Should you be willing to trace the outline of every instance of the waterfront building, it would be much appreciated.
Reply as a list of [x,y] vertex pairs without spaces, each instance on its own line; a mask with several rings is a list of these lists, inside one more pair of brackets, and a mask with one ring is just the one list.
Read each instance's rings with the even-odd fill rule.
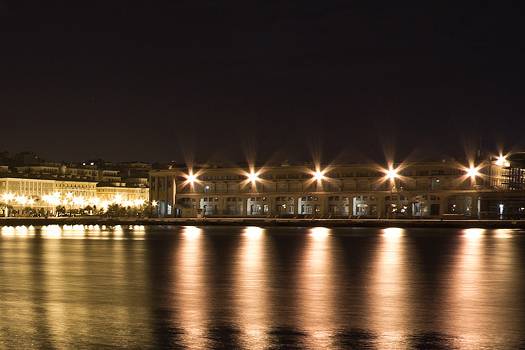
[[120,204],[124,206],[140,206],[146,204],[149,200],[149,189],[145,187],[134,187],[112,186],[104,186],[99,184],[96,188],[96,196],[98,200],[104,203],[108,203],[115,202],[116,204]]
[[343,164],[324,167],[309,165],[288,165],[257,167],[232,167],[204,166],[192,168],[178,167],[150,172],[150,200],[156,204],[158,216],[167,217],[225,216],[278,217],[323,217],[398,218],[469,218],[525,216],[525,192],[515,182],[522,178],[512,175],[519,171],[509,166],[508,161],[520,169],[524,168],[509,157],[503,164],[500,159],[491,159],[474,166],[462,165],[452,160],[433,162],[412,162],[384,168],[373,164]]
[[58,206],[62,206],[68,209],[81,209],[89,206],[93,209],[106,209],[111,204],[117,204],[127,207],[139,207],[147,203],[149,199],[149,188],[141,187],[111,186],[93,181],[74,179],[50,179],[6,176],[8,177],[0,177],[0,215],[8,215],[7,207],[19,212],[29,209],[42,211],[48,214],[53,214]]

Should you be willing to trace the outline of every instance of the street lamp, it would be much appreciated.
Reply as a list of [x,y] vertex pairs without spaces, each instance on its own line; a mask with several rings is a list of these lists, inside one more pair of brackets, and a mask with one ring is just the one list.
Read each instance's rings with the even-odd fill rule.
[[248,173],[247,177],[250,183],[251,181],[252,185],[256,183],[259,179],[259,177],[257,173],[252,170],[250,173]]
[[465,170],[467,176],[474,180],[476,177],[480,176],[479,167],[475,167],[471,165],[470,167]]
[[324,172],[320,170],[316,170],[313,175],[314,179],[319,182],[323,180],[325,178],[324,173]]

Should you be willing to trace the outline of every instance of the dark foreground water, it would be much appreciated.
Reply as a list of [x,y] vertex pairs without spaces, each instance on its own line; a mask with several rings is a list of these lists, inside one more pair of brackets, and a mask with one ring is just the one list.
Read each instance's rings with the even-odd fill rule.
[[512,230],[390,229],[261,228],[253,227],[147,227],[49,226],[44,228],[22,227],[2,227],[0,239],[0,348],[149,348],[250,348],[258,348],[441,349],[504,349],[525,348],[525,232]]

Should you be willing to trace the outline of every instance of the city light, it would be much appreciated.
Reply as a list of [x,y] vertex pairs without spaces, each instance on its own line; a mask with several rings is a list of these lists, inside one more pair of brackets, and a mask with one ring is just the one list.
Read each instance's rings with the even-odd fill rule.
[[190,184],[194,184],[197,180],[197,176],[195,174],[191,173],[189,174],[188,174],[186,178],[187,178],[187,180]]
[[2,200],[6,202],[7,203],[8,203],[15,199],[15,194],[9,192],[2,194]]
[[470,167],[466,169],[466,175],[471,178],[473,179],[481,175],[481,174],[479,171],[479,167],[475,167],[471,165]]
[[23,195],[19,195],[21,196],[16,196],[15,199],[16,203],[20,205],[26,205],[28,200],[27,196]]
[[242,176],[246,177],[244,178],[246,179],[241,182],[241,186],[246,186],[250,184],[251,184],[252,188],[252,190],[257,191],[256,184],[263,181],[260,176],[260,174],[264,171],[262,167],[258,170],[254,170],[256,169],[252,166],[249,166],[249,171],[245,171],[243,170],[240,172]]
[[258,181],[259,179],[258,174],[253,171],[251,171],[247,176],[248,180],[252,183],[254,183]]
[[497,156],[495,164],[498,166],[502,167],[506,167],[510,165],[509,161],[507,160],[507,156],[500,153],[499,156]]
[[139,198],[127,198],[123,195],[118,193],[114,195],[112,199],[108,200],[104,200],[96,196],[90,197],[86,197],[69,192],[65,193],[56,192],[42,195],[40,199],[22,194],[20,195],[16,195],[8,192],[0,195],[0,201],[17,206],[24,206],[33,207],[37,206],[54,207],[61,205],[69,209],[75,208],[79,209],[88,206],[96,207],[105,211],[109,205],[116,204],[128,207],[141,207],[146,204],[146,200]]
[[395,169],[391,167],[386,171],[385,175],[387,179],[392,180],[393,180],[399,177],[398,170],[399,169]]
[[325,177],[323,172],[319,170],[316,170],[313,175],[314,179],[317,181],[322,181]]

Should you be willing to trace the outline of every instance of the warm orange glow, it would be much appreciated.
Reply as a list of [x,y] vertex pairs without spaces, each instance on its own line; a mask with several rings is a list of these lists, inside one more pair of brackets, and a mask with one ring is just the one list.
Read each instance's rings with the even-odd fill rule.
[[187,181],[192,184],[197,180],[197,179],[196,175],[192,174],[188,174],[187,177]]
[[262,168],[258,170],[257,170],[252,166],[250,166],[248,171],[241,171],[241,173],[245,178],[245,179],[241,184],[243,187],[248,185],[251,184],[252,188],[252,189],[256,191],[256,184],[264,181],[261,179],[260,175],[263,173],[264,169]]
[[324,175],[322,171],[318,170],[313,174],[314,179],[318,181],[322,181],[324,179]]
[[187,174],[182,174],[182,175],[185,179],[185,180],[182,184],[183,188],[184,187],[189,185],[192,190],[194,189],[195,185],[196,184],[201,182],[199,179],[200,171],[194,172],[193,169],[189,168]]
[[374,169],[384,174],[383,176],[378,179],[378,183],[382,183],[389,182],[392,187],[396,186],[396,179],[401,183],[407,182],[407,178],[401,175],[401,171],[409,165],[403,161],[401,164],[395,165],[393,161],[389,159],[387,162],[387,166],[386,168],[378,164],[374,164]]
[[501,152],[496,158],[495,164],[502,167],[506,167],[510,165],[509,161],[507,159],[507,155],[503,155]]
[[203,240],[200,239],[202,230],[198,227],[194,226],[184,226],[181,232],[183,236],[180,243],[177,247],[175,257],[173,273],[171,280],[173,279],[172,292],[169,297],[169,302],[174,304],[170,307],[177,305],[184,305],[174,314],[173,325],[178,324],[184,325],[185,329],[184,335],[180,339],[183,348],[194,349],[203,349],[207,348],[206,343],[205,324],[207,320],[207,305],[209,301],[207,294],[207,287],[204,270],[206,268],[204,261]]
[[471,178],[476,178],[476,177],[480,176],[479,168],[478,167],[470,166],[470,167],[466,169],[466,175]]
[[185,226],[183,229],[182,233],[186,239],[195,239],[199,238],[202,232],[202,229],[198,227],[194,226]]
[[403,236],[404,234],[404,229],[400,228],[392,227],[387,228],[383,229],[383,236],[387,239],[397,239]]
[[392,180],[393,180],[399,177],[398,173],[398,169],[390,168],[386,171],[385,175],[387,179]]
[[250,227],[246,227],[243,233],[244,236],[250,239],[259,239],[263,236],[264,230],[264,229],[259,227],[253,226],[248,226]]
[[258,181],[259,179],[258,174],[253,171],[251,171],[247,176],[248,180],[252,183],[254,183]]
[[495,238],[501,239],[505,239],[512,238],[512,234],[511,236],[512,230],[510,229],[499,229],[495,230]]
[[485,232],[485,229],[475,228],[468,228],[470,229],[465,229],[463,232],[463,236],[468,239],[473,239],[473,240],[481,238]]
[[315,227],[310,230],[310,237],[311,237],[317,240],[322,240],[326,239],[329,235],[330,233],[330,229],[325,227]]

